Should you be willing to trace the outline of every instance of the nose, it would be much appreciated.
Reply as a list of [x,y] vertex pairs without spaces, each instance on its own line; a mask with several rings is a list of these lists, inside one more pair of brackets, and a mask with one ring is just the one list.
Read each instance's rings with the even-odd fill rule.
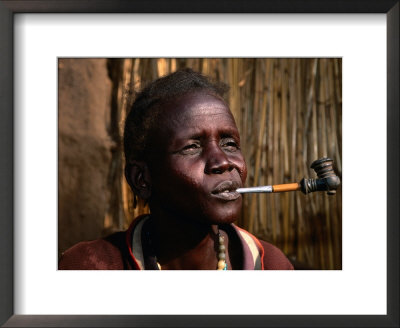
[[233,164],[229,160],[225,152],[220,148],[218,144],[214,143],[210,143],[207,148],[207,150],[205,154],[206,158],[205,173],[208,174],[221,174],[227,171],[231,171],[233,168]]

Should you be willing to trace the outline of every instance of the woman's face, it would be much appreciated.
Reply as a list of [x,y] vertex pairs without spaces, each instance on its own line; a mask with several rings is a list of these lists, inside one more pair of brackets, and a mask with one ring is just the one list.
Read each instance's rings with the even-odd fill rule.
[[152,134],[150,145],[152,150],[149,167],[152,187],[150,203],[151,207],[156,206],[169,214],[210,224],[231,223],[237,219],[242,205],[242,196],[235,191],[244,184],[247,174],[246,165],[240,149],[240,137],[233,116],[224,101],[217,97],[203,92],[195,92],[183,96],[178,99],[164,106],[157,131]]

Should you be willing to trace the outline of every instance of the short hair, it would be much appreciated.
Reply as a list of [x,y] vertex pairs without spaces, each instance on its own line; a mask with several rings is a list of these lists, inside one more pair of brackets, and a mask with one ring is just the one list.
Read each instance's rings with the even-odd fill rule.
[[125,122],[124,135],[124,149],[127,166],[132,160],[145,160],[147,148],[149,143],[149,136],[157,124],[161,124],[157,120],[163,109],[162,105],[172,100],[192,92],[203,91],[223,98],[226,93],[229,89],[228,85],[222,82],[216,82],[205,76],[188,68],[185,68],[155,80],[149,84],[141,91],[137,94],[128,114]]

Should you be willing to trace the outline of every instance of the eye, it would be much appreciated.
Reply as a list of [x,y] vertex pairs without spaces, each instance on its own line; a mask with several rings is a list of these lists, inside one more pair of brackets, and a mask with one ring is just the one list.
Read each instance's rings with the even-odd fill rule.
[[232,152],[234,152],[240,149],[238,142],[236,142],[236,140],[232,138],[221,139],[221,146],[226,150]]
[[186,145],[181,149],[180,153],[184,155],[187,155],[196,154],[200,151],[200,147],[201,148],[199,143],[191,143]]

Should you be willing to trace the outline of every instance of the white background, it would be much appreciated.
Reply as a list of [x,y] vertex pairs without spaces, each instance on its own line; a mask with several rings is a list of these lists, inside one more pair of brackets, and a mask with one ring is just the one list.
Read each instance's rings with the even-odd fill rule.
[[[17,14],[15,18],[15,201],[15,314],[386,314],[386,15],[125,15]],[[343,57],[343,271],[198,272],[136,271],[57,271],[57,60],[58,56],[71,57],[178,57],[304,57]],[[377,177],[372,181],[363,178],[372,174]]]

